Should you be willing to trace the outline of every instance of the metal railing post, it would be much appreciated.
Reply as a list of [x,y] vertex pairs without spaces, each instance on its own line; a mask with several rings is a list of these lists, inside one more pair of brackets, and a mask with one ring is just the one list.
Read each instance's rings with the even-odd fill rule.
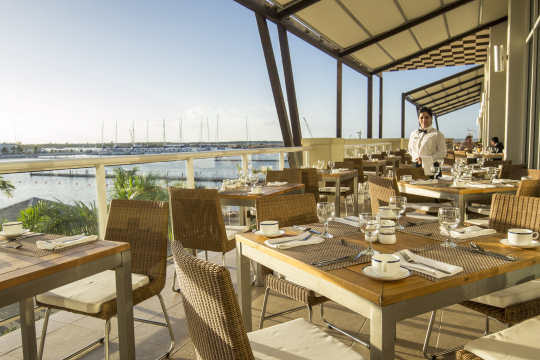
[[244,172],[244,174],[247,174],[248,170],[248,154],[242,154],[242,169]]
[[187,160],[186,158],[187,174],[187,186],[189,189],[193,189],[195,188],[194,171],[194,167],[193,162],[194,164],[194,159],[192,158],[188,158]]
[[96,181],[97,199],[98,222],[99,226],[99,238],[104,239],[107,220],[107,197],[106,186],[105,165],[100,164],[95,166],[96,175],[95,176]]
[[310,167],[310,150],[305,150],[303,151],[304,161],[304,166],[306,166]]
[[279,152],[279,170],[283,170],[284,168],[284,163],[285,153],[283,152]]

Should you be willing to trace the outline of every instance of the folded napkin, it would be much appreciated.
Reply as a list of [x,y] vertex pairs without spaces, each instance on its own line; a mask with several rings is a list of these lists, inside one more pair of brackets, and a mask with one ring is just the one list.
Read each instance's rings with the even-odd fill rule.
[[450,272],[450,274],[446,274],[442,272],[435,270],[421,264],[413,264],[406,262],[404,258],[397,252],[393,254],[397,256],[401,259],[400,265],[411,270],[413,270],[438,278],[442,278],[455,275],[456,274],[463,271],[462,267],[452,265],[442,262],[430,259],[414,254],[407,250],[401,250],[404,252],[413,260],[419,263],[423,263]]
[[[265,241],[265,244],[273,248],[282,249],[286,249],[295,247],[300,246],[317,244],[323,242],[325,239],[320,238],[315,234],[308,231],[301,234],[295,236],[283,237],[272,239]],[[302,240],[311,234],[313,235],[307,240]]]
[[46,250],[60,249],[61,248],[74,245],[93,241],[97,239],[98,237],[94,235],[89,236],[83,235],[85,234],[75,235],[76,236],[65,237],[53,240],[43,241],[37,241],[36,244],[38,248]]
[[219,194],[220,193],[226,191],[226,189],[222,188],[217,188]]
[[436,179],[432,179],[428,180],[417,180],[409,182],[409,184],[415,185],[426,185],[437,184],[438,182],[438,180]]
[[497,186],[489,184],[475,183],[469,183],[468,182],[467,187],[482,188],[484,189],[489,188],[494,188]]
[[504,183],[502,184],[509,183],[519,183],[520,181],[521,180],[505,179],[495,179],[494,178],[493,183]]
[[270,182],[265,185],[269,186],[282,186],[287,184],[287,182],[281,182],[275,181],[277,182]]
[[441,178],[439,179],[444,180],[453,180],[453,177],[449,175],[443,175],[439,177]]
[[[488,235],[497,233],[495,229],[485,229],[478,226],[471,226],[460,229],[450,230],[450,234],[452,238],[462,239],[466,239],[475,237]],[[448,230],[440,225],[441,235],[448,236]]]
[[359,221],[358,217],[350,216],[349,216],[345,218],[340,218],[338,217],[334,218],[334,221],[356,227],[359,227]]

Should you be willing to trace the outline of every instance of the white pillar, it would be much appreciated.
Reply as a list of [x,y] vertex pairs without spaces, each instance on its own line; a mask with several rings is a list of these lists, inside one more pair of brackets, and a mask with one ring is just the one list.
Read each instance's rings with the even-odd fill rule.
[[97,199],[98,222],[99,230],[99,238],[104,239],[106,227],[107,219],[107,200],[106,185],[105,166],[102,164],[100,164],[95,166],[96,175],[95,176],[96,181]]
[[490,44],[489,51],[489,63],[485,69],[489,71],[488,90],[488,108],[487,110],[489,117],[486,130],[487,139],[485,139],[485,144],[491,147],[491,138],[497,136],[506,148],[507,144],[505,136],[506,130],[506,86],[506,76],[507,68],[502,72],[495,72],[494,60],[494,47],[502,45],[506,48],[507,38],[507,27],[508,21],[491,28]]
[[194,174],[194,159],[192,158],[188,158],[187,160],[186,158],[187,176],[187,187],[190,189],[194,189],[195,187]]

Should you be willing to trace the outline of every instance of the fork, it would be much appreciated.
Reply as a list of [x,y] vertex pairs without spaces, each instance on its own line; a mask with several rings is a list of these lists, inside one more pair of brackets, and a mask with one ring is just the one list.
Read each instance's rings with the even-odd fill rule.
[[424,233],[420,232],[410,231],[412,233],[426,236],[430,236],[434,233]]
[[408,263],[422,265],[438,271],[442,272],[446,274],[451,274],[451,273],[445,270],[441,269],[428,265],[424,263],[420,263],[415,261],[406,253],[402,251],[399,252],[399,253]]
[[360,257],[362,253],[362,251],[352,255],[333,259],[319,261],[317,262],[313,262],[310,264],[317,266],[322,266],[332,264],[337,262],[346,261],[353,261]]

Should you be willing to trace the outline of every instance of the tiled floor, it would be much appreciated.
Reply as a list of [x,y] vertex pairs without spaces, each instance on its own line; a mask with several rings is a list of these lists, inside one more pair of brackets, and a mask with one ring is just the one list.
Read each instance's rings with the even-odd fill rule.
[[[61,359],[103,335],[104,321],[65,312],[60,312],[51,316],[49,323],[44,355],[43,359]],[[431,339],[429,352],[439,351],[463,344],[482,336],[485,318],[456,304],[438,313],[437,320]],[[196,359],[191,344],[182,302],[181,295],[171,291],[173,265],[168,266],[167,281],[162,293],[173,327],[176,344],[171,359]],[[430,314],[426,314],[402,321],[398,323],[396,345],[396,359],[422,359],[422,349]],[[135,331],[137,360],[155,359],[168,349],[170,342],[167,328],[135,322]],[[362,339],[369,340],[369,320],[333,302],[328,302],[325,307],[325,319]],[[0,337],[0,360],[22,359],[20,329]],[[158,298],[153,298],[134,307],[135,317],[163,321],[163,316]],[[369,350],[335,331],[327,328],[321,320],[319,308],[315,308],[313,321],[318,327],[369,358]],[[270,295],[267,310],[267,315],[300,306],[294,301],[274,293]],[[264,289],[255,287],[252,290],[253,320],[254,327],[258,327]],[[264,327],[268,327],[298,318],[307,318],[309,312],[306,309],[265,321]],[[110,360],[119,359],[116,320],[112,319]],[[236,283],[236,270],[235,251],[226,255],[226,265],[230,270],[233,283]],[[91,360],[104,358],[103,346],[99,346],[81,356],[80,359]],[[211,252],[209,260],[216,263],[221,263],[221,254]],[[492,321],[491,331],[500,331],[505,327]],[[43,320],[36,322],[37,337],[40,337]],[[453,353],[443,358],[454,359]],[[444,321],[440,322],[441,315]]]

